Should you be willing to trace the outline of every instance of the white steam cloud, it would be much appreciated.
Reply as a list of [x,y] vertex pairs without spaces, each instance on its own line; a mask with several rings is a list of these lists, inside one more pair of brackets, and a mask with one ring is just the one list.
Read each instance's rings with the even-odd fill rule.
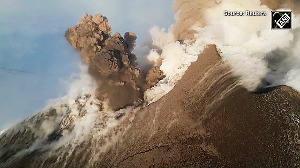
[[[261,88],[270,87],[284,84],[292,87],[300,92],[300,79],[299,75],[300,69],[300,39],[300,23],[298,14],[292,14],[292,30],[271,30],[271,10],[266,6],[261,4],[260,0],[247,1],[231,0],[214,1],[208,0],[197,1],[183,0],[177,0],[173,6],[176,12],[176,24],[171,26],[168,33],[155,27],[150,31],[152,36],[153,46],[160,48],[150,52],[148,59],[152,61],[158,58],[162,58],[162,63],[160,69],[165,72],[166,78],[161,81],[153,88],[146,92],[146,100],[155,101],[168,92],[173,88],[176,82],[180,79],[191,62],[195,61],[206,45],[211,44],[215,44],[222,58],[232,66],[234,76],[239,77],[239,83],[250,91],[255,91]],[[224,10],[231,11],[265,11],[268,16],[224,16]],[[291,9],[285,8],[279,10],[289,10]]]
[[[226,0],[209,9],[206,9],[204,13],[207,26],[203,27],[197,26],[198,29],[197,40],[202,40],[204,36],[213,40],[208,43],[214,43],[221,51],[221,56],[231,64],[235,74],[240,77],[240,83],[249,90],[253,91],[260,85],[263,78],[268,78],[268,74],[270,70],[268,67],[270,62],[267,62],[266,58],[269,53],[275,50],[280,50],[287,51],[287,55],[284,56],[291,62],[299,60],[300,56],[298,53],[300,48],[294,45],[298,43],[299,40],[295,38],[296,34],[299,34],[299,15],[293,15],[293,30],[280,30],[282,31],[271,30],[271,16],[269,15],[267,17],[261,16],[228,17],[222,15],[224,10],[243,11],[249,10],[256,11],[266,11],[270,15],[270,9],[263,5],[260,5],[259,1],[250,4],[244,1],[237,4],[234,0]],[[275,76],[272,82],[272,86],[280,84],[287,84],[294,83],[284,76],[285,80],[278,78]],[[285,67],[291,70],[296,67]],[[276,54],[271,57],[277,57]],[[297,88],[294,84],[292,87]],[[298,61],[298,67],[300,64]]]
[[148,56],[149,61],[152,61],[162,59],[160,68],[164,73],[166,77],[158,82],[155,86],[149,89],[145,92],[145,98],[146,102],[151,103],[156,101],[173,89],[177,81],[181,79],[185,72],[192,62],[196,61],[200,53],[204,48],[205,45],[203,44],[186,43],[182,44],[178,41],[176,41],[172,33],[168,32],[164,32],[166,30],[155,27],[150,30],[152,41],[152,45],[158,48],[151,50]]

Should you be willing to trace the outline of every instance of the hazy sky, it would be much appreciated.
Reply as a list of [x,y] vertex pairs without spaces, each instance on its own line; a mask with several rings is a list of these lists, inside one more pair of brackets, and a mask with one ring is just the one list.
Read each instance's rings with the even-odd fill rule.
[[64,37],[65,30],[69,27],[75,25],[82,15],[84,13],[94,14],[99,12],[108,17],[110,23],[113,31],[123,33],[127,31],[135,32],[138,36],[138,42],[140,43],[147,39],[149,29],[156,25],[160,27],[168,28],[170,24],[174,23],[172,9],[172,4],[173,0],[132,0],[128,1],[120,0],[66,0],[62,1],[56,0],[43,1],[37,0],[2,0],[0,8],[0,115],[0,130],[31,115],[44,107],[48,99],[57,97],[64,94],[67,86],[66,83],[71,80],[71,74],[79,71],[77,66],[80,59],[79,55],[68,44]]

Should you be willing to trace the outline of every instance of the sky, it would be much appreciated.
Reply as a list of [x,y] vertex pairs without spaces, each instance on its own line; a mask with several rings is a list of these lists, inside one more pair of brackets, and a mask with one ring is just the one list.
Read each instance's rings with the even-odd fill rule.
[[63,0],[65,1],[53,0],[44,1],[36,0],[2,0],[0,8],[0,111],[0,130],[8,127],[37,112],[45,106],[48,100],[64,95],[68,87],[68,84],[79,71],[78,65],[81,60],[79,55],[67,42],[63,36],[68,27],[74,26],[84,13],[92,14],[101,13],[108,18],[114,32],[119,32],[123,34],[128,31],[135,32],[138,36],[138,45],[141,44],[149,38],[149,30],[154,26],[158,26],[162,28],[167,28],[174,23],[172,8],[173,0],[166,0],[162,1],[158,0],[132,0],[128,1],[120,0]]

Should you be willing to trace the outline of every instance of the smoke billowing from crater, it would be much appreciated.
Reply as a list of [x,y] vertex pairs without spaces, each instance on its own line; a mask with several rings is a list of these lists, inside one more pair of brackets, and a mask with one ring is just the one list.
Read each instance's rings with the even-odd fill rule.
[[[71,45],[81,53],[83,61],[89,64],[89,72],[96,80],[99,85],[95,95],[101,100],[108,100],[112,109],[118,109],[128,105],[139,104],[145,99],[149,101],[156,99],[154,95],[161,95],[165,94],[173,88],[175,84],[181,77],[186,69],[181,67],[188,67],[190,63],[197,59],[197,57],[203,50],[206,45],[215,43],[222,58],[230,64],[233,70],[233,74],[239,78],[240,84],[251,91],[255,91],[270,87],[277,85],[294,83],[290,76],[291,72],[298,71],[299,63],[295,60],[299,60],[298,47],[299,40],[297,37],[299,33],[299,15],[293,15],[293,30],[279,31],[270,30],[270,16],[252,17],[227,17],[223,15],[223,10],[241,11],[245,10],[262,11],[270,12],[270,8],[275,9],[279,8],[296,9],[293,5],[297,3],[296,1],[261,1],[257,0],[253,1],[221,0],[210,1],[210,0],[195,1],[185,0],[176,0],[173,7],[175,14],[176,24],[172,25],[168,31],[154,27],[150,32],[152,38],[152,42],[149,46],[148,60],[154,62],[153,68],[146,72],[142,72],[137,67],[136,56],[132,53],[137,36],[132,32],[125,33],[124,37],[117,33],[111,36],[111,29],[106,18],[99,14],[92,16],[85,14],[75,27],[69,28],[66,33],[66,37]],[[277,51],[283,51],[286,63],[280,64],[280,68],[274,68],[273,63],[277,56],[272,54]]]
[[[218,0],[214,1],[206,0],[199,1],[181,0],[176,0],[174,4],[174,10],[176,13],[176,24],[171,27],[171,33],[174,35],[175,39],[185,43],[196,45],[216,44],[220,54],[231,66],[233,70],[233,74],[241,79],[239,83],[251,91],[254,91],[277,85],[287,84],[299,90],[299,84],[295,84],[296,77],[289,77],[299,71],[300,62],[299,45],[300,25],[299,16],[296,12],[300,9],[299,1],[277,1],[259,0],[249,1],[227,0]],[[275,9],[293,10],[292,25],[292,29],[281,31],[271,30],[270,24],[271,20],[270,11]],[[223,14],[224,10],[233,11],[266,11],[268,15],[257,17],[250,16],[236,17],[228,17]],[[284,62],[281,63],[274,63],[280,59]]]
[[[234,150],[233,155],[248,148],[259,149],[261,144],[268,149],[271,145],[286,155],[293,153],[297,159],[294,146],[289,146],[290,152],[282,151],[280,144],[285,144],[284,140],[273,136],[277,133],[294,133],[289,135],[298,146],[297,131],[290,131],[276,132],[284,117],[276,118],[277,113],[283,116],[284,112],[294,116],[283,120],[296,130],[299,124],[298,119],[294,114],[299,111],[296,101],[279,89],[274,93],[263,95],[251,94],[237,85],[241,85],[251,91],[255,91],[282,84],[287,84],[299,90],[300,58],[299,54],[300,42],[300,27],[299,15],[293,15],[293,30],[275,31],[270,29],[270,17],[224,17],[223,10],[251,10],[268,11],[272,8],[285,7],[297,1],[282,2],[276,1],[204,0],[199,1],[185,0],[175,0],[174,7],[177,22],[167,31],[154,26],[150,31],[152,42],[149,46],[148,60],[154,64],[149,71],[143,72],[137,68],[136,56],[133,51],[137,37],[134,33],[128,32],[123,36],[118,33],[112,34],[107,18],[99,14],[93,16],[85,14],[75,26],[68,29],[65,35],[68,41],[81,55],[83,62],[88,65],[83,67],[83,72],[77,82],[73,82],[67,96],[54,102],[42,112],[28,119],[5,132],[0,137],[0,166],[4,167],[8,165],[13,167],[18,163],[26,163],[36,167],[53,166],[69,167],[74,164],[78,167],[101,167],[117,165],[129,158],[133,159],[140,154],[146,155],[152,152],[164,153],[175,149],[175,156],[190,158],[184,154],[190,154],[190,142],[201,150],[195,151],[197,158],[200,152],[205,151],[219,158],[226,156],[228,160],[232,159],[231,155],[220,155]],[[166,94],[173,89],[191,64],[197,61],[172,94]],[[152,106],[135,107],[130,105],[155,102],[165,95],[163,100]],[[243,151],[239,158],[261,163],[257,159],[247,158]],[[247,140],[248,131],[257,138],[253,144],[251,137]],[[266,153],[268,163],[274,161],[269,158],[274,156],[272,152]],[[247,141],[236,142],[238,136]],[[252,124],[256,122],[262,124],[261,128]],[[221,137],[213,139],[208,145],[208,141],[214,136]],[[227,145],[232,143],[232,149],[227,150]],[[281,142],[273,145],[274,138]],[[228,135],[232,142],[223,138]],[[256,158],[258,153],[252,153],[252,157]],[[241,145],[241,150],[236,150],[237,145]],[[184,150],[178,149],[176,145],[182,146]],[[162,149],[168,147],[161,152],[155,149]],[[275,133],[270,128],[274,125]],[[161,144],[165,141],[174,143]],[[14,135],[23,136],[19,139]],[[228,134],[222,132],[228,129]],[[32,158],[37,160],[32,164]],[[212,111],[219,108],[221,111]],[[209,44],[207,51],[203,52]],[[205,131],[210,128],[212,132]],[[282,159],[281,154],[277,158]]]
[[[154,79],[160,77],[161,72],[158,70],[151,70],[149,74],[147,75],[141,73],[140,69],[136,68],[136,56],[132,53],[137,37],[134,33],[130,32],[125,33],[124,38],[118,33],[111,35],[111,29],[109,24],[107,18],[99,14],[93,16],[86,14],[84,14],[76,26],[69,28],[66,33],[66,38],[71,45],[80,52],[83,61],[89,65],[89,72],[97,82],[98,86],[96,93],[97,98],[103,101],[108,101],[109,107],[115,110],[129,105],[140,104],[143,100],[143,93],[150,85],[154,85],[158,80]],[[146,75],[149,82],[146,82]]]

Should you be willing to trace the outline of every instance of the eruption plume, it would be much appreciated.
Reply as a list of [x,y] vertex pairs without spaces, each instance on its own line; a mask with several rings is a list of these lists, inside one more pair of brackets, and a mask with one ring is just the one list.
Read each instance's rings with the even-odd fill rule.
[[[143,93],[146,87],[145,84],[145,75],[142,75],[140,69],[136,68],[136,56],[132,53],[137,37],[134,33],[130,32],[125,33],[124,38],[118,33],[111,35],[111,29],[109,24],[107,18],[99,14],[93,16],[86,14],[84,14],[76,26],[68,29],[66,33],[66,38],[71,45],[81,53],[82,59],[85,63],[89,64],[89,72],[95,79],[98,85],[96,92],[96,97],[100,100],[108,102],[110,108],[116,110],[128,105],[132,105],[141,103],[143,99]],[[158,81],[150,77],[158,78],[154,75],[161,72],[152,70],[147,76],[147,78],[151,84]]]

